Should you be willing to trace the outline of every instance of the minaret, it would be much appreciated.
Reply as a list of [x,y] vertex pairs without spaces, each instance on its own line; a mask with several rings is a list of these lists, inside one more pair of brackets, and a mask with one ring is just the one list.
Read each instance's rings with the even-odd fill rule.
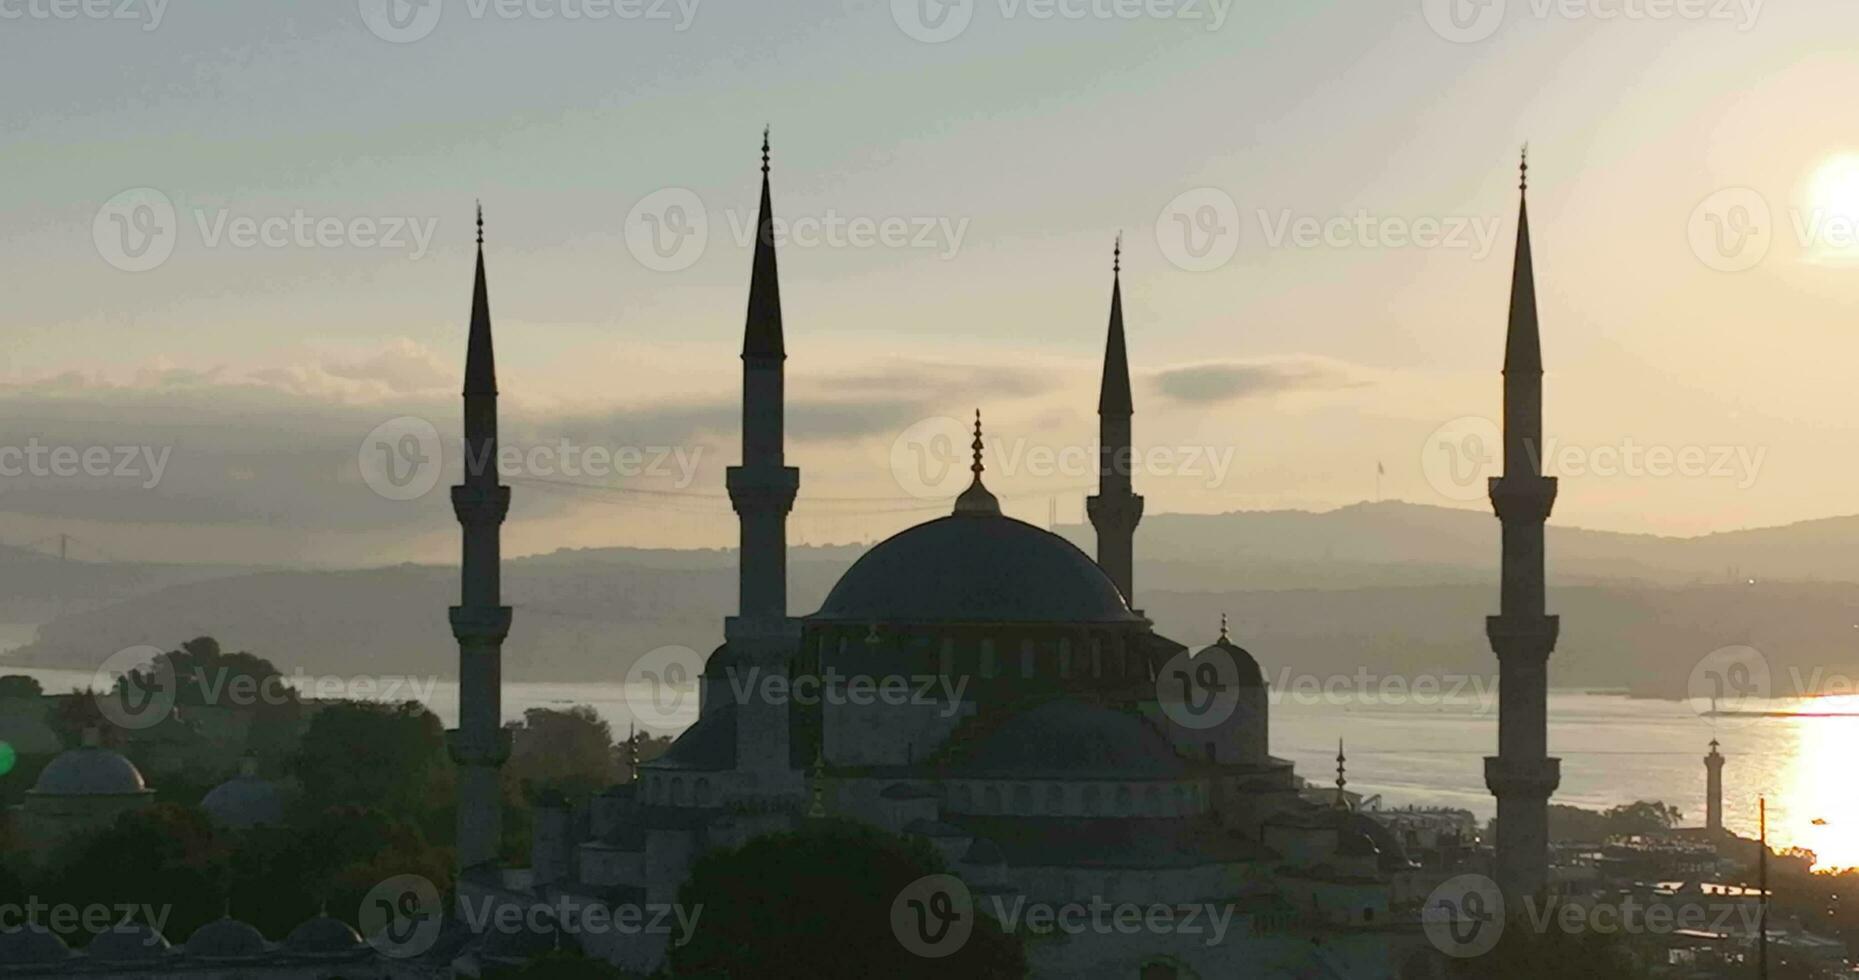
[[[1544,524],[1556,498],[1557,480],[1541,475],[1542,417],[1542,368],[1526,201],[1521,200],[1504,369],[1504,475],[1490,480],[1489,494],[1502,527],[1500,614],[1487,618],[1487,635],[1499,662],[1499,755],[1486,758],[1486,781],[1497,802],[1496,880],[1506,897],[1514,901],[1541,896],[1548,877],[1548,800],[1559,784],[1559,760],[1547,756],[1547,662],[1558,637],[1559,618],[1545,614]],[[1527,146],[1521,167],[1520,191],[1527,192]]]
[[[795,622],[788,618],[786,584],[786,519],[796,497],[800,471],[784,464],[784,342],[770,183],[770,147],[766,130],[762,147],[762,189],[743,345],[742,465],[727,469],[727,489],[740,523],[739,614],[726,621],[726,637],[735,669],[759,671],[759,676],[786,675],[799,638]],[[763,788],[792,782],[787,705],[753,700],[738,705],[738,768],[772,773]],[[757,682],[751,694],[752,700],[771,687]]]
[[1723,828],[1722,770],[1726,760],[1719,752],[1719,743],[1714,738],[1710,743],[1710,753],[1704,759],[1707,772],[1707,802],[1706,829],[1720,832]]
[[500,601],[500,529],[508,510],[511,490],[500,483],[497,467],[497,390],[483,248],[482,208],[478,215],[478,255],[463,393],[465,468],[462,484],[452,489],[453,506],[462,530],[461,603],[450,610],[451,627],[459,646],[459,727],[448,734],[450,754],[457,768],[456,854],[460,873],[495,862],[501,842],[501,790],[499,770],[509,754],[509,736],[501,724],[501,647],[511,624],[511,609]]
[[1120,290],[1121,235],[1113,253],[1113,289],[1098,409],[1100,420],[1100,493],[1087,498],[1087,514],[1097,533],[1097,561],[1133,608],[1133,537],[1143,511],[1143,498],[1133,493],[1132,402]]

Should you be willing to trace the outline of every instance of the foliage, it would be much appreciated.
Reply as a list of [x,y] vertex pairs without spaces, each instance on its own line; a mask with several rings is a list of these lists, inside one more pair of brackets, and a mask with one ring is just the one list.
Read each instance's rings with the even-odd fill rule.
[[578,705],[565,711],[547,708],[528,708],[521,723],[509,723],[512,739],[512,753],[504,771],[507,778],[519,782],[524,797],[532,801],[545,791],[554,789],[572,798],[591,795],[617,782],[619,774],[611,728],[590,706]]
[[939,856],[924,843],[906,840],[860,824],[836,820],[811,823],[797,831],[756,838],[739,848],[712,852],[698,861],[678,897],[683,907],[701,910],[701,923],[689,943],[670,948],[670,972],[680,978],[746,980],[805,977],[815,980],[862,980],[871,976],[908,980],[951,977],[984,979],[1025,977],[1027,968],[1021,943],[984,915],[976,915],[973,934],[957,953],[937,960],[920,957],[900,945],[890,919],[894,899],[919,878],[944,871]]
[[36,679],[22,675],[0,675],[0,698],[37,698],[43,694],[43,688]]
[[349,805],[376,808],[389,815],[413,820],[432,840],[449,843],[453,769],[446,751],[444,733],[438,718],[417,702],[392,705],[364,702],[332,702],[315,713],[287,770],[302,782],[304,805],[318,807]]

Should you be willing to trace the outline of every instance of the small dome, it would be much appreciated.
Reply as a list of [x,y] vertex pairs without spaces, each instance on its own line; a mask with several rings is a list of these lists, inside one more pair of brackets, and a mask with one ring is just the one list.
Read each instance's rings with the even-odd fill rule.
[[1210,656],[1230,658],[1236,667],[1236,683],[1243,688],[1259,688],[1265,686],[1263,671],[1255,658],[1247,651],[1233,643],[1223,632],[1222,636],[1214,643],[1198,651],[1192,659],[1197,660]]
[[71,951],[61,938],[49,930],[36,924],[30,924],[0,931],[0,965],[48,964],[61,962],[73,956]]
[[1131,624],[1140,622],[1112,582],[1089,556],[1061,537],[1027,523],[1000,515],[958,514],[914,526],[874,546],[843,575],[812,620],[831,622],[884,623],[1002,623]]
[[267,944],[262,934],[253,926],[229,917],[223,917],[198,928],[188,940],[184,949],[188,955],[213,960],[250,959],[264,956],[267,951]]
[[171,945],[161,933],[150,926],[137,923],[117,926],[98,935],[87,944],[84,951],[92,960],[113,963],[142,962],[159,958],[171,951]]
[[340,920],[325,915],[321,915],[301,923],[291,931],[284,942],[284,948],[291,953],[309,955],[327,955],[351,952],[365,944],[357,931]]
[[42,796],[111,796],[144,795],[151,793],[137,767],[121,754],[101,747],[87,746],[62,752],[43,768],[30,794]]
[[272,783],[255,775],[242,774],[221,784],[206,794],[200,803],[215,825],[235,829],[247,829],[257,826],[281,826],[284,822],[284,802],[282,792]]

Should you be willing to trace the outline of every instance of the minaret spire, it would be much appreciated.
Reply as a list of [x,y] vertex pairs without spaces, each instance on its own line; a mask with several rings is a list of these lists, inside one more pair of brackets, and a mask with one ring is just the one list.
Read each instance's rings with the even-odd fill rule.
[[1087,499],[1087,513],[1097,533],[1097,557],[1099,565],[1118,587],[1126,602],[1134,604],[1133,581],[1133,538],[1143,510],[1143,498],[1133,493],[1132,401],[1121,294],[1121,233],[1113,250],[1113,286],[1098,409],[1100,418],[1099,449],[1100,458],[1099,493]]
[[1547,663],[1559,634],[1559,618],[1546,614],[1544,524],[1556,498],[1557,480],[1542,476],[1542,364],[1526,199],[1528,167],[1526,150],[1520,166],[1519,221],[1503,376],[1504,475],[1490,480],[1490,497],[1502,528],[1500,613],[1487,619],[1487,635],[1500,664],[1499,753],[1486,759],[1486,781],[1497,800],[1496,878],[1508,900],[1519,901],[1541,897],[1548,878],[1548,800],[1560,783],[1559,760],[1547,755]]
[[[769,133],[763,130],[761,196],[743,341],[742,463],[726,470],[726,486],[740,525],[738,615],[726,620],[726,640],[733,663],[764,676],[785,675],[798,646],[798,622],[789,618],[786,573],[786,520],[798,492],[799,470],[784,463],[785,350],[771,187]],[[737,769],[753,774],[756,793],[797,792],[806,761],[791,760],[787,703],[758,696],[737,703]]]
[[463,483],[452,488],[453,507],[462,532],[461,602],[450,610],[450,621],[460,654],[458,728],[448,734],[450,755],[458,769],[456,851],[460,874],[494,863],[501,844],[501,766],[509,755],[509,736],[501,724],[501,648],[511,622],[511,608],[502,604],[500,584],[501,528],[509,507],[510,489],[501,484],[496,465],[498,434],[497,389],[483,245],[482,205],[478,210],[478,246],[463,395],[465,461]]
[[1336,806],[1340,809],[1347,809],[1348,805],[1345,788],[1347,784],[1346,775],[1346,758],[1343,739],[1339,738],[1337,760],[1336,799]]

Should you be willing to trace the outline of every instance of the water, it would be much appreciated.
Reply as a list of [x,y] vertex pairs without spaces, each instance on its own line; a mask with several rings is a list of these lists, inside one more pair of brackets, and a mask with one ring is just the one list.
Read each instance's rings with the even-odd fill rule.
[[[1705,806],[1704,756],[1714,736],[1724,756],[1725,823],[1746,837],[1757,834],[1759,797],[1768,796],[1771,841],[1778,847],[1800,846],[1816,852],[1819,867],[1859,867],[1859,781],[1849,778],[1852,747],[1859,746],[1859,696],[1743,703],[1742,710],[1781,716],[1702,717],[1688,702],[1633,699],[1616,695],[1557,690],[1550,695],[1550,751],[1562,759],[1562,783],[1554,801],[1596,809],[1641,800],[1658,800],[1680,808],[1688,825],[1702,825]],[[1413,804],[1461,807],[1489,819],[1495,806],[1483,783],[1483,757],[1496,749],[1497,719],[1490,697],[1466,696],[1392,705],[1364,697],[1282,698],[1272,707],[1271,752],[1294,762],[1300,775],[1321,786],[1335,779],[1337,739],[1346,740],[1348,788],[1392,806]],[[589,705],[620,734],[638,720],[628,695],[644,700],[650,692],[613,683],[509,683],[504,686],[504,717],[518,721],[528,708]],[[448,726],[455,724],[458,692],[454,682],[415,678],[388,695],[392,700],[424,700]],[[641,726],[657,733],[680,730],[696,718],[696,695],[688,691],[674,709],[649,713]],[[91,672],[1,668],[0,672],[34,675],[50,693],[78,689],[94,682]]]

